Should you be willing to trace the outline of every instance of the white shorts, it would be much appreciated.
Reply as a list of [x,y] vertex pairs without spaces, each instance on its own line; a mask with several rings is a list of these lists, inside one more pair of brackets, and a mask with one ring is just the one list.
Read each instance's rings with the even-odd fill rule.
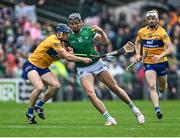
[[103,71],[108,70],[107,66],[102,60],[101,58],[100,60],[93,64],[89,66],[85,67],[77,67],[77,71],[79,76],[79,78],[83,76],[90,75],[96,75]]

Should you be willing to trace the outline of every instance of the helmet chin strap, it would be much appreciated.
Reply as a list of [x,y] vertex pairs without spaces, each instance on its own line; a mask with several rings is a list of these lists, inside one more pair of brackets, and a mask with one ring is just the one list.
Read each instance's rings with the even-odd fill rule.
[[60,39],[62,38],[63,33],[62,32],[60,33],[56,33],[57,38]]

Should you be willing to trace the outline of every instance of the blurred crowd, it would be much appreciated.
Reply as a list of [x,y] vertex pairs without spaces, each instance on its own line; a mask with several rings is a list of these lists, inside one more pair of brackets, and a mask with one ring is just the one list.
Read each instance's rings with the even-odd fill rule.
[[[36,12],[36,5],[27,5],[22,1],[21,1],[11,9],[3,7],[0,8],[0,64],[0,78],[21,78],[22,68],[23,63],[34,50],[40,41],[53,32],[54,30],[50,23],[51,21],[39,24]],[[108,49],[103,47],[100,43],[95,43],[95,48],[103,53],[106,53],[110,51],[115,50],[121,47],[128,41],[134,41],[139,28],[144,26],[144,17],[142,13],[138,12],[133,13],[131,17],[132,21],[127,21],[127,14],[122,12],[119,15],[118,22],[115,18],[113,7],[106,5],[105,9],[96,1],[90,1],[94,3],[84,3],[87,5],[91,5],[88,12],[89,14],[84,20],[85,24],[92,25],[96,24],[103,28],[103,29],[107,34],[110,41],[111,42]],[[135,65],[131,71],[126,71],[126,67],[135,60],[134,52],[133,54],[121,55],[116,58],[109,58],[103,59],[106,61],[110,71],[116,79],[119,85],[127,91],[131,98],[138,99],[144,98],[144,93],[145,85],[143,68],[141,63]],[[178,83],[178,76],[180,69],[180,9],[173,8],[166,12],[161,11],[159,16],[160,20],[160,24],[168,33],[175,49],[175,53],[169,57],[169,62],[168,93],[166,97],[172,99],[177,99]],[[62,84],[61,92],[56,95],[55,99],[72,100],[85,100],[86,97],[80,85],[77,77],[74,63],[61,60],[55,61],[51,68],[52,72],[58,77]],[[104,85],[95,80],[95,87],[98,97],[102,99],[116,99],[116,96],[111,93]]]

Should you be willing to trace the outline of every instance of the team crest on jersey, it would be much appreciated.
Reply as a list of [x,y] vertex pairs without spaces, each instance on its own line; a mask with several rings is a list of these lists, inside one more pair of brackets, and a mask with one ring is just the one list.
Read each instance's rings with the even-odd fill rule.
[[166,35],[163,35],[163,39],[164,38],[168,37],[168,34],[164,34]]
[[83,42],[82,37],[79,37],[78,40],[79,42]]

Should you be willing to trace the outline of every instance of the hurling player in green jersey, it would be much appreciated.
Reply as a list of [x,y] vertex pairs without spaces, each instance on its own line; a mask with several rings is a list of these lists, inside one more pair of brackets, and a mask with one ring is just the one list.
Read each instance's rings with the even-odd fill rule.
[[[94,77],[95,77],[100,81],[102,82],[113,92],[126,103],[127,103],[132,110],[140,124],[143,124],[145,120],[143,115],[140,111],[133,103],[127,94],[123,89],[119,87],[115,80],[108,70],[107,66],[105,64],[102,60],[103,59],[96,59],[92,58],[92,62],[88,64],[80,63],[76,63],[78,73],[80,80],[81,85],[94,106],[103,116],[106,120],[105,126],[106,125],[116,125],[117,123],[115,119],[109,114],[105,106],[100,99],[96,96],[94,88]],[[106,34],[101,28],[96,25],[92,27],[83,25],[83,22],[79,13],[72,13],[69,17],[68,23],[71,30],[67,43],[69,47],[73,48],[74,53],[85,54],[89,55],[92,54],[97,54],[96,50],[94,49],[93,44],[94,39],[98,41],[108,47],[109,41]]]

